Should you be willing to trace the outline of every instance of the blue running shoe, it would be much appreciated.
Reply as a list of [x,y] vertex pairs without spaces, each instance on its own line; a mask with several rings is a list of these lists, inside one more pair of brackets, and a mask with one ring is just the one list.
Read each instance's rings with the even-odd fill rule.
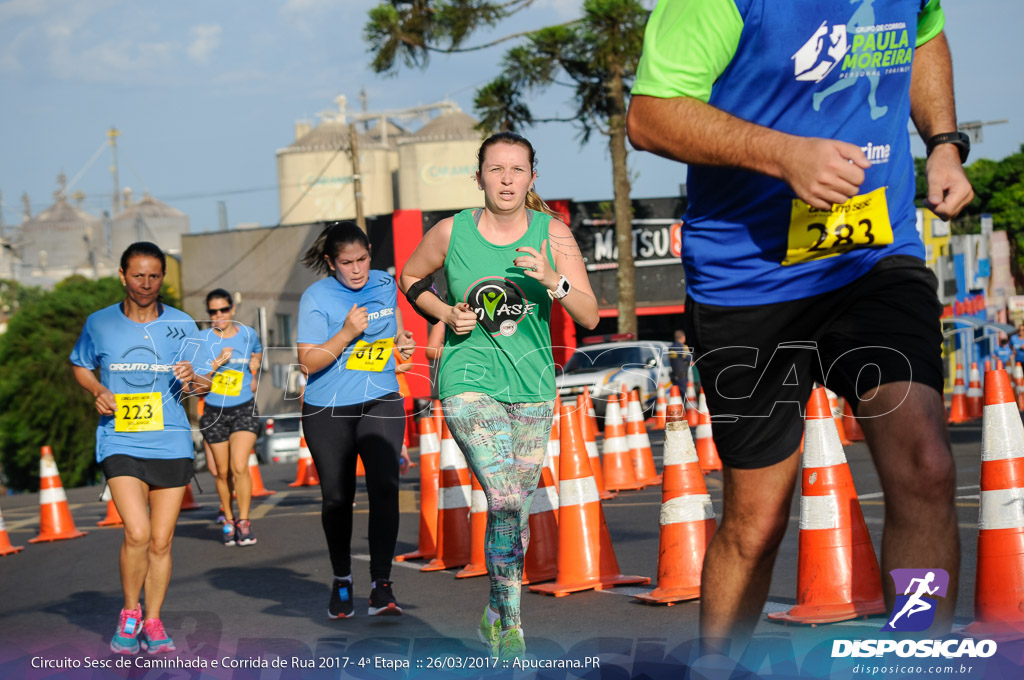
[[344,618],[354,617],[353,588],[351,577],[347,579],[334,578],[332,584],[332,590],[328,613],[329,618],[333,619]]
[[224,546],[232,546],[236,545],[236,527],[234,521],[226,521],[222,526],[222,540]]
[[142,625],[142,615],[141,606],[133,610],[121,609],[118,625],[110,644],[111,650],[116,653],[133,655],[138,653],[140,646],[138,638]]

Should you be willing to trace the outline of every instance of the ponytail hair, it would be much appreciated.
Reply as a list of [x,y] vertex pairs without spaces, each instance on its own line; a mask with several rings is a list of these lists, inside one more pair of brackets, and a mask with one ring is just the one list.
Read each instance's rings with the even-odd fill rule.
[[325,276],[330,274],[331,269],[327,261],[335,259],[341,250],[354,243],[360,244],[370,251],[370,246],[367,235],[354,223],[350,221],[336,221],[328,224],[305,253],[301,261],[307,267],[320,274]]
[[565,216],[552,208],[537,194],[535,190],[531,188],[527,194],[525,205],[527,209],[543,213],[560,220],[564,220]]

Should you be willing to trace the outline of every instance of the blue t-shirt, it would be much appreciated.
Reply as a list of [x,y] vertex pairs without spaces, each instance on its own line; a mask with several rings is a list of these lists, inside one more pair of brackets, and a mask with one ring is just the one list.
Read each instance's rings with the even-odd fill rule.
[[340,331],[353,304],[368,309],[368,325],[365,331],[350,344],[339,358],[322,370],[309,376],[304,395],[305,404],[323,407],[343,406],[362,403],[399,391],[393,354],[394,340],[398,330],[395,314],[397,307],[397,287],[394,279],[383,271],[371,270],[366,284],[359,290],[348,289],[332,275],[309,286],[300,300],[297,330],[297,343],[319,345],[324,343]]
[[1014,335],[1009,336],[1010,345],[1014,353],[1014,361],[1024,363],[1024,339],[1015,333]]
[[119,303],[90,314],[70,356],[71,364],[90,369],[100,368],[100,382],[116,396],[117,410],[115,416],[101,416],[96,433],[96,454],[98,462],[115,453],[150,459],[192,458],[194,454],[190,423],[181,402],[182,384],[173,376],[173,365],[185,359],[195,364],[204,357],[197,326],[190,316],[179,310],[165,306],[157,320],[144,324],[133,321],[124,315]]
[[[912,60],[916,46],[941,31],[943,18],[936,0],[796,0],[787,3],[760,0],[680,0],[658,4],[646,29],[644,51],[633,93],[662,97],[704,95],[709,104],[736,117],[783,133],[840,140],[858,145],[871,163],[855,198],[828,211],[815,210],[798,199],[785,181],[735,168],[692,164],[687,171],[688,203],[682,234],[682,255],[688,294],[701,303],[728,306],[761,304],[800,299],[836,289],[862,276],[884,257],[901,254],[924,258],[924,248],[916,231],[913,163],[907,129]],[[690,66],[695,60],[707,66],[695,77]],[[721,4],[719,15],[703,15]]]
[[253,399],[254,393],[252,388],[253,376],[249,368],[249,363],[253,354],[263,353],[263,349],[256,331],[252,328],[235,322],[231,322],[238,331],[231,337],[223,337],[212,328],[202,332],[200,336],[208,355],[207,359],[199,372],[206,374],[212,370],[214,361],[225,347],[230,347],[233,351],[231,357],[226,364],[209,377],[214,382],[211,391],[206,397],[207,405],[223,408],[241,405]]

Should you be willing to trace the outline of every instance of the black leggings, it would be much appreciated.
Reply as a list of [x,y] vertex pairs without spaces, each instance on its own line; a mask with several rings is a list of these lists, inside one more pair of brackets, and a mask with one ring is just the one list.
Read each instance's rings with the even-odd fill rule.
[[399,525],[399,463],[405,424],[402,396],[395,392],[382,398],[359,404],[332,408],[304,404],[302,423],[305,438],[319,475],[322,494],[322,524],[328,545],[334,576],[345,576],[351,573],[351,545],[357,452],[363,461],[369,504],[369,531],[370,575],[372,580],[389,579]]

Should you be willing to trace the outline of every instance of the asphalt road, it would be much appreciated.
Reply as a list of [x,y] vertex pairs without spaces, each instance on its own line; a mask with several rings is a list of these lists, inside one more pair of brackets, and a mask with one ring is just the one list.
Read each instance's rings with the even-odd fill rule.
[[[117,661],[106,650],[121,602],[117,561],[122,529],[95,526],[106,513],[97,488],[68,489],[69,502],[77,527],[90,533],[80,539],[30,545],[27,541],[38,533],[38,497],[34,493],[0,499],[11,541],[26,550],[0,559],[0,678],[131,677],[329,678],[340,677],[388,678],[509,676],[555,678],[683,678],[685,667],[695,665],[690,677],[737,677],[724,660],[699,656],[696,641],[699,603],[691,602],[669,607],[642,605],[629,596],[655,587],[623,587],[556,598],[524,591],[521,611],[530,659],[592,665],[578,669],[489,669],[475,630],[488,595],[486,577],[455,580],[453,572],[420,573],[421,562],[394,564],[394,590],[406,615],[386,618],[365,616],[365,598],[369,592],[367,532],[368,506],[362,487],[357,498],[353,544],[357,617],[332,622],[326,616],[331,573],[319,519],[319,488],[287,486],[295,477],[295,464],[262,466],[263,481],[277,494],[256,502],[252,516],[258,544],[247,547],[222,547],[215,519],[218,506],[211,476],[200,473],[199,509],[181,513],[173,550],[174,571],[163,619],[178,647],[180,663],[208,663],[203,668],[84,668],[85,664]],[[879,617],[809,628],[761,621],[747,666],[760,677],[859,677],[851,659],[830,659],[831,640],[876,637],[887,617]],[[623,493],[602,505],[622,573],[657,577],[660,488]],[[957,626],[972,621],[979,488],[980,424],[953,427],[952,438],[958,469],[957,504],[963,553]],[[877,554],[882,532],[883,498],[866,446],[854,443],[845,450]],[[787,609],[795,603],[799,507],[795,498],[788,531],[773,576],[766,612]],[[417,467],[403,479],[399,554],[417,547]],[[999,648],[1016,672],[1007,676],[992,658],[983,675],[957,670],[946,677],[1019,677],[1024,674],[1024,651],[1007,643]],[[721,476],[716,472],[705,477],[717,512],[721,501]],[[656,463],[661,467],[661,434],[651,433]],[[49,662],[71,668],[32,668]],[[151,663],[148,656],[130,663]]]

